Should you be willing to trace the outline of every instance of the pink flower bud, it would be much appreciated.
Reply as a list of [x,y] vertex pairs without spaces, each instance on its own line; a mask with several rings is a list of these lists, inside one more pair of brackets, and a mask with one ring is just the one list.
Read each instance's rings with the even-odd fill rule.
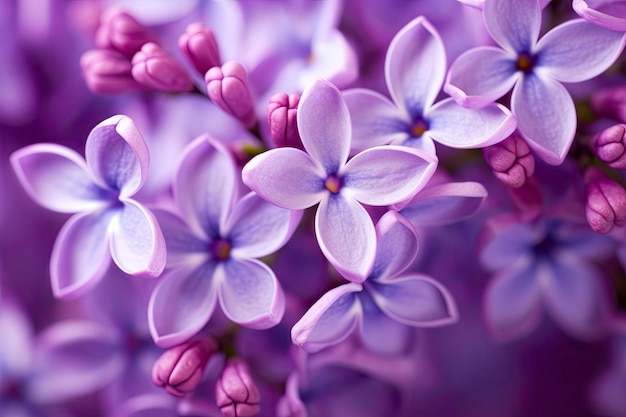
[[626,128],[626,124],[617,124],[597,134],[592,138],[591,145],[596,155],[610,166],[614,168],[622,169],[626,168],[626,149],[625,144]]
[[194,339],[169,349],[160,356],[153,365],[152,372],[152,379],[155,385],[162,387],[169,393],[174,396],[181,397],[194,391],[202,378],[203,373],[210,356],[217,351],[217,346],[215,342],[212,338],[204,338],[200,339]]
[[154,37],[146,27],[140,23],[133,17],[127,13],[118,9],[109,9],[103,13],[100,26],[97,31],[95,41],[97,46],[101,48],[108,48],[117,50],[130,58],[146,43],[154,41]]
[[234,358],[229,360],[224,369],[220,378],[216,384],[216,401],[225,417],[252,417],[259,413],[260,409],[259,405],[260,395],[258,390],[251,376],[247,365],[240,358]]
[[591,167],[585,172],[586,194],[586,217],[589,224],[593,230],[599,233],[608,233],[616,226],[620,227],[626,225],[626,190],[618,183],[612,180],[599,168]]
[[127,57],[116,51],[106,50],[91,50],[86,52],[81,56],[80,63],[85,80],[88,87],[92,92],[99,94],[115,94],[139,90],[142,88],[133,78],[131,72],[132,65],[130,61]]
[[201,74],[205,74],[208,70],[221,64],[219,49],[213,32],[207,28],[201,23],[192,23],[187,28],[185,33],[179,37],[178,44],[181,51]]
[[491,167],[494,174],[501,182],[510,187],[517,188],[523,186],[527,178],[533,175],[535,166],[535,161],[526,142],[515,133],[503,141],[495,145],[483,149],[483,155],[486,162]]
[[271,98],[268,109],[268,122],[270,129],[271,138],[277,147],[283,147],[287,146],[304,149],[297,129],[297,122],[296,117],[300,96],[296,94],[292,94],[288,95],[284,93],[278,93]]
[[591,98],[591,106],[594,112],[599,115],[612,118],[621,122],[626,123],[626,87],[616,87],[602,90],[594,94]]
[[164,51],[161,47],[154,43],[148,43],[143,45],[140,51],[135,54],[132,60],[132,76],[138,83],[155,90],[172,93],[179,92],[187,92],[192,91],[194,87],[190,78],[183,67],[171,56]]
[[256,122],[256,117],[254,111],[254,103],[249,88],[247,74],[242,65],[234,61],[230,61],[219,67],[212,67],[205,75],[205,79],[209,96],[212,101],[225,112],[239,119],[248,128],[252,128]]

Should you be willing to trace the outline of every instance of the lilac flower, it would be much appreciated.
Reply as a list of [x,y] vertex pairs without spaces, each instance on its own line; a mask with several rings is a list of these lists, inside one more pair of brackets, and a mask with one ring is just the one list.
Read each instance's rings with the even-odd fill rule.
[[344,340],[357,328],[364,344],[372,351],[385,354],[397,354],[407,350],[412,330],[407,326],[440,326],[457,321],[456,307],[450,294],[439,284],[430,278],[419,274],[402,275],[403,271],[410,266],[417,253],[418,239],[415,231],[408,221],[394,211],[389,211],[381,218],[376,227],[378,244],[375,262],[366,280],[361,284],[351,283],[340,286],[328,292],[317,301],[292,329],[292,339],[295,344],[301,345],[308,351],[313,352]]
[[168,347],[182,343],[199,331],[209,320],[218,301],[225,315],[231,320],[243,326],[259,329],[271,327],[280,321],[284,310],[284,294],[272,271],[263,263],[255,259],[273,253],[289,239],[301,217],[302,212],[282,209],[266,202],[253,192],[239,199],[238,186],[238,171],[231,156],[219,142],[207,136],[201,136],[189,146],[181,161],[173,185],[176,205],[184,219],[165,211],[156,212],[168,245],[168,272],[153,292],[149,307],[149,319],[152,336],[159,346]]
[[619,0],[572,0],[572,7],[577,14],[591,23],[606,29],[617,31],[626,32],[626,11],[623,2]]
[[341,94],[334,85],[320,79],[304,92],[299,103],[297,118],[298,129],[304,146],[308,153],[292,148],[273,149],[255,157],[244,168],[242,174],[243,182],[265,199],[281,207],[293,209],[304,209],[319,203],[315,219],[315,227],[318,243],[325,256],[344,277],[355,282],[362,282],[373,265],[376,251],[376,240],[373,222],[361,204],[384,206],[397,203],[413,196],[427,182],[438,164],[436,158],[420,150],[394,146],[387,146],[369,149],[347,161],[350,148],[351,134],[350,115]]
[[578,82],[590,79],[605,71],[622,52],[626,39],[624,34],[595,26],[582,19],[571,20],[554,28],[538,41],[541,24],[541,11],[538,0],[524,0],[516,2],[505,0],[487,0],[484,5],[483,15],[487,28],[500,48],[490,46],[474,48],[461,55],[451,66],[444,89],[462,105],[471,108],[478,108],[493,102],[513,88],[511,108],[518,121],[518,130],[541,159],[556,166],[562,163],[572,143],[576,128],[576,113],[572,99],[561,82]]
[[51,210],[63,213],[77,213],[68,220],[60,231],[54,246],[50,264],[50,270],[53,293],[58,298],[76,297],[83,294],[100,280],[108,269],[111,259],[127,274],[153,277],[160,275],[165,265],[166,256],[164,239],[157,223],[151,212],[132,198],[141,188],[146,178],[149,162],[149,154],[146,144],[130,118],[119,115],[103,121],[94,128],[87,139],[85,150],[86,160],[71,149],[55,144],[36,144],[21,149],[11,154],[11,162],[19,180],[26,191],[37,203]]
[[344,91],[344,96],[351,115],[354,137],[352,148],[356,151],[383,144],[399,144],[419,148],[435,154],[435,142],[455,148],[476,148],[494,144],[506,138],[515,128],[515,119],[504,106],[496,104],[480,109],[467,109],[460,106],[450,97],[434,104],[442,86],[446,68],[446,58],[444,46],[436,29],[421,15],[400,30],[391,43],[387,52],[385,64],[385,80],[393,101],[372,90],[356,89]]

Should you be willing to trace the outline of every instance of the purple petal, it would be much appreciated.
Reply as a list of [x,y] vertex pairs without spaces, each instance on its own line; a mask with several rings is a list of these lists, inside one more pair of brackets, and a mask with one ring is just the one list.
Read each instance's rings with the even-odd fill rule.
[[386,145],[393,141],[401,142],[409,137],[409,123],[402,118],[402,114],[392,102],[381,94],[371,90],[363,89],[351,89],[343,92],[343,96],[350,112],[353,138],[351,145],[352,152],[357,152],[375,146]]
[[[345,37],[339,30],[333,29],[327,32],[322,36],[315,37],[311,45],[311,57],[313,58],[303,77],[305,81],[308,74],[317,76],[327,80],[341,88],[351,83],[357,78],[359,69],[356,54],[352,46]],[[306,85],[301,85],[301,87],[306,87]]]
[[290,209],[305,209],[319,202],[327,192],[323,185],[327,175],[307,154],[297,149],[284,147],[267,151],[255,157],[244,166],[242,173],[243,182],[263,198],[278,206]]
[[427,327],[435,327],[453,323],[458,320],[457,308],[451,295],[443,286],[431,278],[421,275],[412,275],[399,278],[388,278],[367,282],[375,302],[386,315],[397,322],[410,326]]
[[419,246],[419,240],[416,232],[411,224],[405,218],[395,211],[387,211],[380,219],[376,225],[377,238],[378,242],[375,263],[369,278],[395,277],[408,268],[414,260],[417,254]]
[[337,172],[347,159],[350,150],[351,130],[350,117],[347,106],[339,90],[332,83],[319,79],[303,92],[299,103],[297,115],[297,123],[303,146],[312,158],[322,166],[327,174],[333,174]]
[[506,107],[500,104],[493,104],[477,109],[471,109],[462,107],[449,97],[441,101],[431,108],[427,116],[430,124],[429,134],[433,140],[446,146],[463,149],[486,147],[502,141],[515,131],[516,125],[516,119]]
[[374,225],[367,211],[354,199],[337,194],[321,201],[316,213],[315,224],[316,235],[320,248],[328,260],[346,279],[356,282],[363,282],[369,274],[374,263],[376,252],[376,237]]
[[344,175],[342,193],[351,197],[365,204],[377,206],[391,205],[410,198],[424,186],[435,172],[438,162],[437,158],[421,150],[400,146],[394,146],[388,145],[368,149],[353,157],[345,166],[341,173]]
[[178,398],[162,392],[154,393],[154,392],[136,395],[113,407],[112,415],[120,417],[180,417],[181,415],[177,409]]
[[385,76],[388,89],[395,104],[408,116],[412,119],[420,116],[431,106],[441,89],[446,71],[446,56],[443,44],[437,31],[425,17],[421,16],[413,20],[399,31],[390,44],[385,61]]
[[127,116],[117,115],[105,120],[97,125],[90,133],[87,139],[85,150],[87,165],[95,180],[102,187],[120,192],[121,197],[128,197],[134,195],[142,186],[146,179],[149,166],[149,153],[147,145],[131,119]]
[[512,88],[519,76],[515,66],[516,57],[498,48],[488,46],[471,49],[458,57],[451,66],[446,79],[444,90],[462,106],[470,108],[478,108],[486,106],[504,95]]
[[362,316],[361,337],[364,345],[372,352],[383,355],[400,355],[405,353],[411,341],[412,329],[391,319],[382,312],[369,296],[362,296],[360,298],[363,311]]
[[362,290],[362,286],[354,283],[348,283],[335,288],[324,294],[304,315],[292,328],[291,333],[293,343],[304,348],[307,352],[313,352],[338,343],[347,338],[355,328],[361,316],[360,304],[357,300],[356,294]]
[[59,402],[95,392],[111,384],[115,379],[121,375],[126,364],[126,359],[122,351],[120,336],[112,329],[90,321],[69,320],[56,323],[42,332],[38,339],[38,353],[33,364],[35,371],[28,384],[29,393],[41,403]]
[[558,26],[546,34],[537,44],[537,57],[536,67],[549,76],[563,82],[578,82],[590,79],[602,73],[611,66],[623,51],[626,40],[624,33],[602,28],[592,24],[583,19],[574,19]]
[[418,193],[400,212],[405,217],[416,227],[426,227],[439,226],[459,222],[472,216],[479,208],[487,195],[487,191],[481,184],[474,182],[464,182],[460,183],[448,183],[427,187]]
[[221,264],[216,271],[216,279],[221,283],[218,295],[223,312],[232,321],[242,326],[254,329],[267,329],[279,323],[283,316],[285,307],[285,296],[272,270],[263,263],[256,260],[240,260],[232,258],[230,260]]
[[200,137],[188,146],[181,161],[175,176],[174,193],[177,204],[182,216],[197,235],[209,238],[218,235],[221,227],[230,211],[236,196],[236,187],[238,173],[234,161],[229,153],[220,142],[207,135]]
[[487,29],[495,41],[503,48],[516,53],[523,52],[528,52],[532,50],[539,35],[541,23],[541,9],[538,0],[523,0],[513,2],[509,0],[490,0],[485,2],[483,9],[483,16],[485,23]]
[[610,30],[626,32],[626,5],[623,1],[605,0],[573,0],[572,5],[575,12],[582,17],[593,24]]
[[558,165],[563,162],[572,143],[576,128],[576,113],[573,101],[568,92],[559,82],[547,77],[542,77],[534,75],[527,75],[514,87],[511,102],[511,108],[518,120],[518,129],[530,146],[543,161],[553,165]]
[[555,321],[566,331],[576,337],[585,339],[597,337],[607,331],[609,302],[603,276],[587,264],[572,256],[566,258],[564,256],[548,264],[542,274],[537,279],[544,279],[544,294],[546,307]]
[[519,337],[533,330],[540,320],[543,312],[540,289],[536,275],[538,271],[535,265],[529,262],[519,262],[514,267],[506,269],[492,279],[486,290],[483,304],[485,318],[493,335],[502,340],[507,340]]
[[22,377],[30,372],[32,365],[34,343],[33,342],[34,330],[25,312],[9,294],[4,286],[0,295],[0,336],[3,342],[0,345],[0,366],[5,376],[16,377]]
[[108,229],[113,213],[109,209],[96,213],[76,214],[67,221],[59,232],[53,248],[50,263],[50,271],[52,288],[54,296],[58,298],[74,298],[80,296],[97,284],[106,272],[111,262],[111,255],[109,249]]
[[140,276],[155,277],[160,275],[165,267],[166,259],[166,250],[165,241],[159,226],[153,214],[142,205],[132,200],[123,200],[123,206],[111,224],[111,235],[110,246],[113,259],[117,266],[123,271],[128,274]]
[[253,191],[238,202],[229,218],[224,235],[228,237],[232,246],[232,256],[243,258],[258,258],[273,253],[282,247],[291,237],[299,223],[303,212],[299,210],[290,210],[278,207],[264,200]]
[[190,266],[208,258],[209,254],[209,242],[197,236],[190,230],[188,225],[178,216],[164,210],[156,209],[153,213],[161,229],[166,244],[167,260],[166,267],[171,268]]
[[58,212],[71,213],[96,210],[106,205],[106,192],[98,187],[90,177],[84,159],[71,149],[55,144],[37,144],[22,148],[11,155],[11,162],[16,175],[24,189],[32,199],[45,208]]
[[490,271],[495,271],[509,266],[523,257],[529,256],[534,246],[542,240],[542,231],[525,223],[514,223],[501,228],[499,227],[494,230],[487,230],[484,235],[493,234],[482,249],[480,255],[481,265]]
[[217,298],[216,286],[214,279],[215,264],[211,262],[206,262],[194,269],[183,269],[175,271],[163,277],[152,294],[148,308],[148,315],[150,331],[153,339],[158,346],[166,348],[181,344],[189,339],[204,327],[213,313]]

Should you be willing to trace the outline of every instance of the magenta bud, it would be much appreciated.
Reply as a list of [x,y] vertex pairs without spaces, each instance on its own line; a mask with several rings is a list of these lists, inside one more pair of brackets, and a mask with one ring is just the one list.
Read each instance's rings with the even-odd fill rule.
[[612,118],[621,122],[626,123],[626,87],[616,87],[602,90],[592,95],[591,100],[591,106],[594,112],[599,115]]
[[91,50],[86,52],[81,56],[80,63],[83,75],[89,89],[93,92],[99,94],[115,94],[139,90],[142,88],[133,78],[131,72],[132,65],[129,59],[122,54],[116,51],[103,49],[105,50]]
[[230,61],[219,67],[214,67],[205,73],[205,79],[207,86],[208,95],[213,102],[225,112],[239,119],[248,128],[252,128],[256,122],[253,99],[249,89],[247,74],[242,65],[234,61]]
[[162,354],[155,362],[152,369],[152,379],[154,384],[161,387],[164,387],[167,392],[174,396],[181,397],[194,391],[201,380],[204,370],[209,359],[217,350],[216,342],[211,338],[203,338],[199,339],[194,339],[169,349]]
[[220,408],[225,417],[252,417],[259,413],[260,409],[259,403],[260,399],[260,394],[251,376],[247,365],[240,358],[232,358],[227,363],[219,379],[216,384],[216,403]]
[[626,128],[626,124],[618,124],[604,130],[593,137],[591,143],[592,148],[597,156],[603,161],[613,168],[623,169],[626,168],[626,148],[625,144]]
[[140,51],[135,54],[132,60],[132,76],[138,83],[152,89],[171,93],[192,91],[194,87],[190,77],[182,66],[171,56],[164,51],[161,47],[154,43],[148,43],[143,45]]
[[302,149],[303,147],[298,131],[296,118],[300,95],[294,94],[278,93],[271,98],[268,109],[268,122],[270,129],[271,138],[277,147],[283,147],[287,146]]
[[95,41],[97,46],[101,48],[108,48],[117,50],[130,58],[141,49],[143,45],[149,42],[154,41],[154,37],[148,29],[129,14],[119,9],[109,9],[102,14],[100,25],[96,33]]
[[585,171],[586,197],[586,217],[589,224],[593,230],[599,233],[607,233],[611,231],[614,226],[620,227],[626,225],[626,191],[621,185],[610,178],[600,169],[594,167],[590,167]]
[[515,133],[503,141],[495,145],[483,149],[483,155],[485,160],[492,170],[494,174],[501,182],[510,187],[514,188],[518,188],[524,185],[528,177],[533,175],[535,167],[535,161],[526,142]]
[[178,41],[178,44],[181,51],[201,74],[204,74],[213,67],[220,66],[221,62],[218,45],[213,32],[207,28],[201,23],[192,23],[187,27],[186,32],[181,35]]

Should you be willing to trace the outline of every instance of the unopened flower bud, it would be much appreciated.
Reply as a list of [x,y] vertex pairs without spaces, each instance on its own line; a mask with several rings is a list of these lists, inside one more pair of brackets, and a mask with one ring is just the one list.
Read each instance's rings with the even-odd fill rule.
[[208,70],[221,64],[219,49],[213,32],[207,28],[201,23],[192,23],[187,27],[186,32],[181,35],[178,41],[178,44],[181,51],[201,74],[205,74]]
[[270,129],[271,138],[277,147],[283,147],[287,146],[302,149],[304,149],[298,132],[296,116],[300,97],[298,94],[294,94],[278,93],[271,98],[268,110],[268,122]]
[[251,376],[247,365],[240,358],[234,358],[229,360],[216,384],[216,403],[220,408],[225,417],[251,417],[256,415],[260,410],[259,402],[260,400],[260,394]]
[[208,95],[213,102],[225,112],[239,119],[248,128],[252,128],[256,122],[253,100],[249,88],[247,74],[242,65],[234,61],[230,61],[219,67],[212,67],[205,75],[205,79],[207,86]]
[[591,106],[594,112],[599,115],[612,118],[621,122],[626,123],[626,87],[616,87],[602,90],[592,95],[591,100]]
[[194,87],[190,78],[183,67],[171,56],[164,51],[161,47],[154,43],[147,43],[134,56],[132,60],[132,75],[135,80],[142,85],[155,90],[172,93],[192,91]]
[[194,339],[169,349],[160,356],[153,365],[152,372],[152,379],[155,385],[164,387],[167,392],[174,396],[181,397],[194,391],[198,385],[202,378],[203,373],[209,359],[217,350],[217,346],[214,340],[210,338],[202,338],[200,339]]
[[154,37],[147,27],[138,22],[134,17],[127,13],[118,9],[111,9],[104,12],[101,19],[101,23],[96,33],[96,45],[101,48],[114,49],[129,57],[131,57],[140,50],[143,45],[149,42],[154,41]]
[[132,66],[130,61],[127,57],[116,51],[103,49],[105,50],[91,50],[86,52],[81,56],[80,63],[83,75],[89,89],[93,92],[99,94],[115,94],[139,90],[142,88],[134,79],[131,73]]
[[527,178],[533,175],[535,167],[535,161],[526,142],[515,133],[503,141],[495,145],[483,149],[483,155],[486,162],[491,167],[494,174],[501,182],[510,187],[517,188],[523,186]]
[[615,225],[619,227],[626,224],[626,190],[618,183],[611,179],[599,168],[591,167],[585,172],[586,194],[586,217],[589,224],[593,230],[599,233],[609,233]]
[[625,143],[626,133],[626,124],[617,124],[597,134],[592,138],[591,145],[596,155],[610,166],[614,168],[622,169],[626,168],[626,147]]

